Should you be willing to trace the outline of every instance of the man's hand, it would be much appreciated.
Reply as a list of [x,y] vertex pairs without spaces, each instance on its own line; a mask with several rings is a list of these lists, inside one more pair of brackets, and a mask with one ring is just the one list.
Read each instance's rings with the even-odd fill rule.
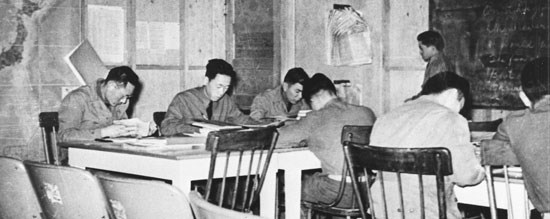
[[136,130],[136,134],[140,137],[149,135],[155,131],[156,131],[157,126],[150,122],[145,122],[141,120],[138,118],[131,118],[133,119],[117,120],[113,121],[113,124],[118,125],[122,125],[128,127],[134,127]]
[[127,126],[116,124],[115,124],[101,129],[101,137],[111,137],[130,136],[135,136],[137,133],[137,127],[133,126]]

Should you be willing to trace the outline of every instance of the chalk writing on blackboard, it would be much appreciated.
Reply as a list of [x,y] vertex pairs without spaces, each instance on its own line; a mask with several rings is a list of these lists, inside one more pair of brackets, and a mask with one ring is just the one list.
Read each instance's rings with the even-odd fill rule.
[[471,83],[474,107],[514,109],[524,108],[518,96],[520,88],[520,76],[522,69],[526,62],[541,56],[549,56],[548,38],[549,14],[548,0],[490,0],[468,1],[442,0],[432,0],[430,26],[434,29],[442,33],[446,41],[445,54],[452,59],[456,67],[456,71],[468,78]]

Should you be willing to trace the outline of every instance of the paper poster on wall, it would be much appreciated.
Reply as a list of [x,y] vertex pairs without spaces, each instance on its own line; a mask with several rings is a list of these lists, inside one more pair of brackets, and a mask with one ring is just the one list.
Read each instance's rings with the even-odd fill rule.
[[361,13],[350,7],[344,7],[346,8],[335,9],[331,10],[329,15],[326,34],[327,46],[327,64],[337,66],[352,66],[372,63],[372,55],[370,30]]
[[63,58],[81,85],[87,85],[94,84],[98,78],[104,78],[108,71],[108,68],[104,64],[94,49],[88,41],[89,40],[84,40],[68,54]]
[[136,46],[138,50],[137,53],[137,64],[171,65],[178,65],[179,61],[180,37],[180,25],[176,22],[152,22],[138,21],[137,24]]
[[101,58],[106,63],[124,63],[125,39],[126,28],[125,23],[125,11],[122,7],[116,6],[92,5],[88,5],[87,37]]

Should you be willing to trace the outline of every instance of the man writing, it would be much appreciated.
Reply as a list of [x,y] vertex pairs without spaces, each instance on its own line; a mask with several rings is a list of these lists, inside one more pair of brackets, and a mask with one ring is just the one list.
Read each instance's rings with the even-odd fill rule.
[[310,109],[302,99],[303,83],[310,78],[302,68],[291,68],[285,76],[283,84],[272,89],[267,90],[254,98],[251,108],[251,117],[256,120],[260,120],[264,118],[272,118],[274,117],[284,119],[289,116],[296,116],[300,110],[305,110]]
[[85,140],[92,140],[96,138],[125,136],[148,135],[156,130],[155,124],[142,122],[139,119],[125,120],[129,118],[126,113],[128,106],[128,100],[132,95],[136,86],[139,86],[139,78],[132,69],[126,66],[114,67],[109,72],[107,78],[103,79],[98,79],[95,84],[91,85],[83,86],[69,93],[62,101],[59,111],[59,124],[58,141]]
[[230,96],[226,95],[236,77],[236,73],[231,65],[225,61],[220,59],[211,59],[206,66],[205,85],[200,87],[190,89],[177,94],[169,105],[165,118],[162,122],[161,127],[161,133],[164,135],[173,135],[181,133],[190,133],[199,132],[199,128],[191,125],[196,119],[211,120],[240,124],[246,124],[253,123],[252,119],[241,112],[233,101]]
[[550,218],[550,105],[550,59],[547,57],[536,59],[526,64],[521,75],[521,86],[520,97],[523,102],[529,109],[522,110],[510,113],[499,127],[493,139],[504,141],[506,143],[504,148],[499,148],[502,154],[498,156],[508,157],[511,154],[516,157],[520,164],[526,189],[530,200],[536,209],[544,215],[544,218]]
[[[426,82],[417,98],[407,102],[379,118],[374,125],[370,138],[370,144],[374,146],[387,147],[402,147],[411,148],[434,147],[445,147],[450,150],[452,157],[452,165],[453,175],[445,177],[445,196],[447,208],[447,218],[462,218],[457,206],[457,201],[453,191],[454,185],[464,186],[477,184],[484,179],[484,171],[474,153],[474,147],[470,142],[470,135],[467,120],[458,113],[469,96],[469,84],[467,80],[451,72],[442,72],[431,77]],[[383,174],[389,218],[399,218],[402,211],[406,218],[419,218],[421,213],[418,189],[418,179],[416,175],[402,174],[404,205],[404,209],[400,209],[398,191],[397,177],[393,174]],[[424,180],[425,210],[426,218],[438,218],[437,195],[435,177],[426,175]],[[376,179],[372,187],[375,212],[384,212],[381,194],[380,180]]]
[[[321,73],[317,73],[309,80],[305,83],[303,93],[304,98],[311,107],[313,111],[303,118],[292,124],[283,127],[279,129],[280,136],[276,147],[289,147],[296,146],[303,142],[315,155],[321,161],[322,173],[317,173],[305,179],[302,185],[302,200],[313,202],[321,201],[327,203],[333,201],[338,193],[344,161],[344,155],[340,141],[342,129],[345,125],[354,125],[371,126],[375,120],[375,116],[371,109],[363,106],[352,105],[342,101],[336,96],[336,90],[331,80]],[[351,207],[353,200],[353,193],[351,184],[346,186],[345,194],[337,207]]]

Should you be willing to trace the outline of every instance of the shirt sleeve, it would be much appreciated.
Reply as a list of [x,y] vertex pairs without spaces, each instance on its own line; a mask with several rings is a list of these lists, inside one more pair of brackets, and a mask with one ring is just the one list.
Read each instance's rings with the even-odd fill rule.
[[311,112],[308,116],[301,119],[294,123],[284,126],[279,129],[279,138],[277,144],[277,148],[285,148],[299,146],[303,141],[307,141],[311,133],[311,128],[317,126],[314,124],[316,120]]
[[470,143],[470,135],[467,121],[463,118],[454,117],[454,118],[445,119],[441,121],[447,121],[446,127],[447,127],[447,136],[453,144],[454,145],[447,146],[451,153],[453,172],[453,174],[450,180],[460,186],[474,185],[482,181],[485,177],[484,170],[480,165],[480,161],[476,158],[474,150],[475,147]]
[[496,134],[493,137],[493,139],[498,140],[506,141],[510,141],[509,137],[508,130],[507,120],[503,121],[498,127]]
[[191,125],[193,119],[189,111],[191,110],[188,103],[183,95],[176,95],[170,104],[167,111],[164,119],[161,124],[161,133],[167,136],[174,135],[180,133],[191,133],[198,132],[198,128]]
[[77,93],[73,93],[66,96],[66,97],[62,102],[59,111],[59,130],[57,138],[59,142],[62,142],[76,140],[89,140],[101,137],[101,128],[89,129],[80,129],[82,123],[83,117],[85,111],[88,107],[85,99],[81,94]]
[[258,124],[258,122],[250,117],[250,116],[243,114],[234,102],[230,99],[227,101],[228,107],[227,106],[228,111],[226,119],[226,122],[238,124]]
[[262,96],[261,95],[261,94],[254,98],[251,108],[251,111],[250,116],[252,119],[259,120],[265,117],[267,111],[265,108],[266,105],[267,107],[266,98]]

